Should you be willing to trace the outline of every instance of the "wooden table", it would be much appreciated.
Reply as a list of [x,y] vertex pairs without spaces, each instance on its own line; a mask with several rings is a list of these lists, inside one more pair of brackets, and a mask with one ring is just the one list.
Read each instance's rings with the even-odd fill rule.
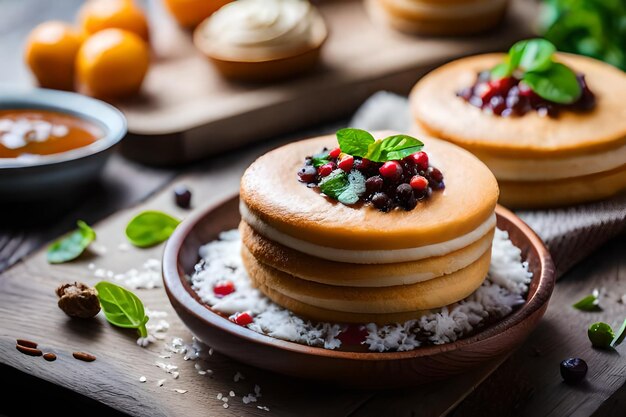
[[[585,333],[588,324],[595,321],[613,322],[623,317],[626,307],[618,300],[626,291],[626,239],[622,237],[610,242],[564,277],[557,286],[545,318],[530,339],[449,413],[454,416],[478,415],[495,416],[513,415],[536,416],[623,416],[626,397],[626,364],[623,346],[616,353],[591,349]],[[19,260],[54,237],[72,228],[75,219],[82,218],[92,223],[149,198],[160,190],[164,190],[156,199],[169,199],[173,182],[189,182],[202,177],[202,186],[212,187],[224,194],[236,190],[237,179],[245,163],[271,145],[275,146],[288,138],[250,148],[230,157],[216,157],[184,170],[146,168],[115,155],[107,168],[102,183],[72,212],[32,226],[32,218],[1,219],[10,225],[0,227],[0,272],[0,293],[21,299],[28,294],[29,280],[20,280],[20,286],[13,286],[15,274],[26,271],[39,281],[48,278]],[[252,408],[222,410],[225,415],[239,415],[244,412],[259,415],[292,415],[296,411],[302,415],[372,416],[381,415],[424,415],[429,401],[436,401],[437,392],[425,397],[415,395],[419,388],[382,392],[335,391],[294,380],[285,380],[241,365],[242,372],[251,380],[270,381],[262,384],[266,401],[275,406],[269,414]],[[99,412],[115,416],[115,411],[92,399],[110,396],[106,386],[92,392],[91,398],[76,393],[82,381],[76,376],[61,374],[55,382],[45,382],[36,367],[25,357],[17,363],[9,363],[5,353],[0,358],[0,369],[4,385],[0,413],[28,415],[43,411],[66,411],[70,414]],[[25,83],[24,72],[10,66],[18,61],[19,49],[6,46],[18,44],[33,21],[67,16],[75,10],[78,0],[61,2],[31,1],[37,11],[36,18],[17,2],[9,2],[0,0],[0,31],[3,41],[0,47],[1,79]],[[573,388],[562,384],[558,372],[558,364],[563,358],[579,355],[589,362],[590,372],[586,383]],[[604,311],[599,313],[582,313],[571,308],[572,303],[594,288],[606,288],[609,293],[603,300]],[[15,313],[17,320],[40,306],[3,304],[0,308]],[[0,321],[0,338],[16,337],[6,331],[9,323]],[[21,403],[15,398],[25,392],[33,394],[33,401]],[[71,330],[91,338],[93,329],[79,327]],[[226,389],[232,381],[223,375],[217,379]],[[42,315],[42,320],[56,316],[57,310]],[[217,392],[199,392],[194,394],[216,397]],[[181,414],[185,411],[183,394],[179,399]],[[141,391],[137,389],[135,399],[141,402]],[[32,300],[36,303],[40,298],[33,293]],[[120,178],[133,178],[122,182]]]

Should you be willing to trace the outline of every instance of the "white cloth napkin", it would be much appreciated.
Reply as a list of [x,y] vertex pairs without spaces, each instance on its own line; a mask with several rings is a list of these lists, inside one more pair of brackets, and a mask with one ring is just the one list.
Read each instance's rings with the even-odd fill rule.
[[[557,276],[560,276],[604,243],[613,238],[626,232],[626,195],[622,195],[605,201],[569,207],[531,211],[525,210],[516,212],[545,242],[551,253],[556,266]],[[407,98],[389,92],[381,91],[370,97],[357,111],[351,121],[350,126],[367,130],[384,130],[409,131],[413,122],[411,117]]]

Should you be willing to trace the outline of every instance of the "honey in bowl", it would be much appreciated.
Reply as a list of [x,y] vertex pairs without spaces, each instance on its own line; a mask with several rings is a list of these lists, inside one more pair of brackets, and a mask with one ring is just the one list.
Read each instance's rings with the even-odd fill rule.
[[9,109],[0,111],[0,158],[15,158],[26,155],[48,155],[61,153],[87,146],[104,137],[104,132],[99,126],[86,120],[69,114],[55,111],[35,109]]

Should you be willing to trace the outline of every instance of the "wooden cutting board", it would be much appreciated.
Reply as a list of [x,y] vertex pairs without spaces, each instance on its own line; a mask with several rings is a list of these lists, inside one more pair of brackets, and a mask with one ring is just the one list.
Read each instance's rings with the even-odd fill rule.
[[234,83],[224,80],[207,59],[194,48],[190,32],[179,29],[158,0],[149,2],[154,58],[141,95],[128,102],[116,103],[127,115],[131,136],[121,144],[125,154],[141,161],[156,164],[172,164],[193,160],[247,143],[345,117],[355,110],[367,97],[380,89],[406,94],[419,77],[439,64],[461,56],[496,50],[506,50],[513,42],[529,35],[537,13],[536,2],[528,0],[512,0],[509,14],[500,27],[484,35],[470,37],[438,38],[408,36],[377,25],[370,21],[361,0],[320,1],[319,7],[329,26],[330,36],[323,50],[323,63],[310,74],[289,81],[263,85]]

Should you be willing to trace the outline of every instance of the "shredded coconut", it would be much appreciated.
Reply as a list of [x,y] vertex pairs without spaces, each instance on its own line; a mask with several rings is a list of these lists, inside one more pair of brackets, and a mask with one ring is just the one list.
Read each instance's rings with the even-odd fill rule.
[[[527,262],[522,262],[521,251],[510,240],[507,232],[496,229],[492,250],[491,266],[486,280],[476,291],[462,301],[442,308],[417,320],[381,326],[371,323],[366,325],[367,335],[364,344],[372,351],[408,351],[425,344],[441,344],[453,342],[486,324],[488,320],[497,320],[511,313],[513,309],[522,304],[532,277]],[[332,323],[312,323],[277,305],[252,286],[241,260],[240,253],[241,242],[237,229],[220,233],[219,239],[202,246],[199,251],[202,259],[196,266],[190,280],[193,288],[204,302],[215,310],[229,315],[242,311],[250,311],[253,315],[253,322],[246,327],[256,332],[280,339],[334,350],[341,346],[340,334],[346,330],[346,326]],[[225,279],[232,281],[237,291],[220,298],[213,293],[215,283]],[[235,383],[240,378],[235,374]]]
[[145,261],[141,269],[132,269],[124,273],[112,275],[115,280],[122,283],[126,287],[133,289],[149,289],[160,288],[162,285],[161,264],[160,260],[151,258]]

